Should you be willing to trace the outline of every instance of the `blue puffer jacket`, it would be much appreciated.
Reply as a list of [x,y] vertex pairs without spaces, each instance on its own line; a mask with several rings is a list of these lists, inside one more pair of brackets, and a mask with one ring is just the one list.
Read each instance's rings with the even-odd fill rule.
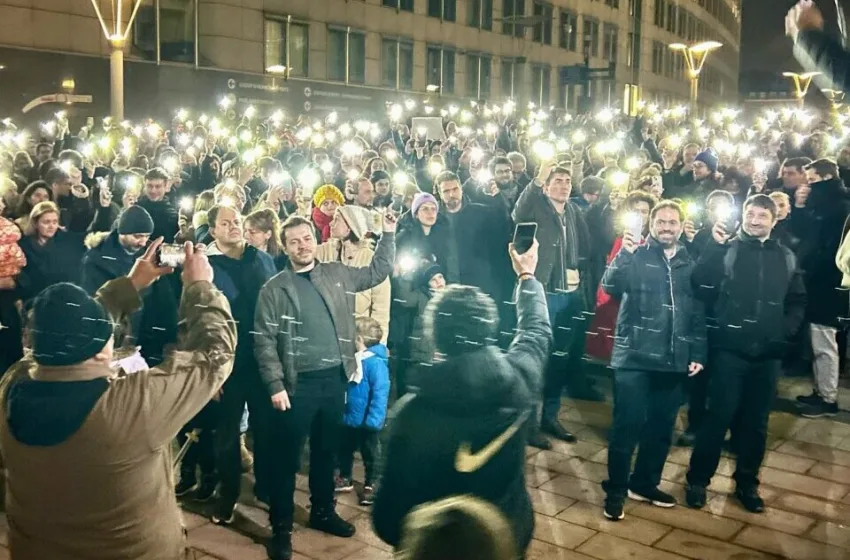
[[388,400],[390,389],[390,380],[387,362],[387,348],[382,344],[377,344],[364,351],[362,366],[363,377],[360,383],[349,382],[347,392],[346,408],[343,422],[346,426],[358,428],[362,427],[377,431],[383,428],[386,416]]

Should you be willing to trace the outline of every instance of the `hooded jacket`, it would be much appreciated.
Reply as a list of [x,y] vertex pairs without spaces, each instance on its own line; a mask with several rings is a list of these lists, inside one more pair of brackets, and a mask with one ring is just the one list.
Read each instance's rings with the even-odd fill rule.
[[617,369],[630,369],[685,374],[691,361],[706,365],[706,332],[704,306],[696,297],[691,282],[694,263],[681,243],[673,258],[668,260],[660,243],[651,237],[632,253],[622,248],[608,267],[602,279],[602,289],[620,302],[611,366]]
[[[116,559],[157,560],[181,558],[186,545],[181,516],[174,493],[172,441],[182,426],[192,418],[219,389],[230,372],[237,335],[226,299],[207,282],[197,282],[186,288],[181,305],[182,330],[179,351],[173,353],[160,367],[117,378],[110,367],[90,362],[61,367],[43,367],[26,357],[8,371],[0,384],[0,448],[7,477],[6,509],[9,522],[9,546],[12,557],[27,560],[112,560]],[[120,278],[105,285],[96,297],[115,319],[138,308],[141,302],[128,278]]]
[[416,506],[453,495],[470,494],[496,505],[511,523],[519,551],[525,551],[531,539],[534,525],[533,513],[525,483],[525,450],[528,423],[541,383],[541,374],[548,355],[551,333],[543,286],[533,278],[521,283],[518,289],[518,333],[506,353],[490,345],[419,370],[417,388],[398,402],[393,414],[383,474],[372,512],[375,533],[386,543],[398,547],[405,516]]
[[376,344],[364,351],[357,354],[362,375],[359,381],[350,380],[347,387],[345,412],[343,421],[346,426],[354,428],[365,428],[372,431],[380,431],[384,426],[390,389],[390,380],[387,362],[387,348],[382,344]]

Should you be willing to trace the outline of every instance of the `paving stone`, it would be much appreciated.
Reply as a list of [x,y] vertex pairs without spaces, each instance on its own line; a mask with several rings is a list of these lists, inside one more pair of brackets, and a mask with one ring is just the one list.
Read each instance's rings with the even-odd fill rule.
[[623,520],[616,522],[611,522],[604,517],[602,508],[588,503],[578,502],[558,514],[557,518],[598,531],[609,533],[613,535],[647,545],[651,545],[671,530],[670,527],[630,515],[626,516]]
[[353,538],[340,538],[307,528],[297,527],[292,536],[293,549],[306,556],[320,560],[341,560],[368,546],[363,542]]
[[833,502],[824,501],[810,496],[804,496],[799,494],[789,493],[779,497],[773,502],[773,506],[781,509],[798,512],[818,518],[840,522],[850,519],[850,505]]
[[352,555],[347,556],[342,560],[381,560],[385,559],[390,560],[394,557],[392,552],[368,546],[352,554]]
[[583,459],[587,459],[605,449],[606,442],[599,443],[585,440],[581,440],[571,443],[553,439],[550,439],[552,446],[552,451],[571,457],[578,457]]
[[709,501],[703,511],[751,524],[765,527],[795,535],[801,535],[815,524],[815,520],[800,514],[794,513],[771,507],[766,507],[764,512],[760,514],[752,513],[746,510],[733,498],[726,496],[719,496]]
[[806,442],[796,441],[786,441],[776,450],[780,452],[809,458],[817,461],[850,467],[850,452],[842,451],[826,446]]
[[373,531],[371,516],[367,515],[363,515],[356,518],[352,523],[356,527],[356,532],[353,538],[365,543],[372,548],[376,548],[392,552],[392,547],[382,541]]
[[569,498],[550,492],[545,491],[538,489],[528,489],[529,494],[534,511],[541,514],[549,516],[555,516],[568,507],[575,503],[576,500]]
[[525,471],[526,479],[526,485],[535,488],[548,481],[556,477],[559,473],[529,465],[526,465]]
[[751,526],[746,528],[735,538],[733,542],[753,549],[771,553],[786,558],[797,560],[847,560],[847,551],[841,548],[836,547],[760,527]]
[[723,540],[728,540],[743,527],[743,523],[728,518],[722,517],[703,511],[680,506],[672,508],[662,508],[646,504],[640,504],[628,513],[635,516],[650,520],[666,525],[694,532]]
[[807,474],[813,477],[826,479],[847,485],[850,485],[850,467],[846,467],[827,463],[817,463],[809,470]]
[[789,471],[802,474],[807,472],[810,468],[816,464],[816,460],[809,458],[772,451],[767,451],[762,465],[768,467]]
[[588,556],[575,551],[559,547],[548,543],[533,539],[526,554],[526,560],[593,560]]
[[189,545],[194,548],[223,560],[267,560],[265,547],[256,543],[250,538],[230,529],[212,524],[207,524],[189,532]]
[[682,530],[675,529],[655,544],[656,548],[679,554],[686,557],[701,560],[757,560],[773,558],[773,556],[732,544]]
[[535,538],[563,548],[574,549],[596,534],[596,531],[551,517],[539,515],[535,515]]
[[850,425],[828,420],[820,419],[816,421],[810,421],[793,435],[793,439],[806,442],[835,447],[844,439],[850,437]]
[[850,487],[833,482],[809,476],[779,470],[764,466],[759,473],[759,479],[765,483],[783,489],[819,497],[830,500],[839,500],[848,494]]
[[[192,530],[211,522],[209,518],[193,512],[185,511],[182,512],[184,525],[188,532]],[[6,527],[3,527],[3,535],[5,539],[6,531],[5,532]],[[3,522],[5,525],[5,514],[3,517]],[[4,540],[3,545],[7,544]]]
[[579,547],[578,551],[602,560],[677,560],[685,558],[677,554],[666,552],[608,534],[604,533],[599,533]]
[[600,484],[567,475],[560,475],[554,479],[540,486],[538,489],[551,492],[577,500],[599,505],[603,504],[605,495]]
[[[827,544],[837,546],[846,550],[850,550],[850,526],[842,524],[825,521],[820,521],[806,536],[806,538]],[[850,557],[850,552],[847,556]]]
[[565,460],[554,466],[552,470],[565,474],[600,483],[608,478],[608,470],[606,465],[583,460],[573,457]]
[[555,467],[569,458],[569,456],[549,450],[543,450],[527,459],[526,464],[539,468],[552,471],[555,471]]

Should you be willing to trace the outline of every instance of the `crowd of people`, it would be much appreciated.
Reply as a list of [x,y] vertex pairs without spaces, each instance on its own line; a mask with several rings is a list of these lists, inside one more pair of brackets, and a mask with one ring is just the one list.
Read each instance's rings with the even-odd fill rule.
[[[110,487],[113,497],[67,494],[77,483],[37,470],[48,457],[34,447],[58,448],[61,457],[93,453],[101,430],[124,430],[137,448],[122,451],[131,462],[153,449],[144,467],[172,482],[167,450],[174,435],[185,448],[174,489],[135,507],[176,509],[175,497],[215,502],[214,523],[233,524],[243,470],[253,470],[255,503],[268,506],[273,535],[267,547],[271,559],[291,558],[295,483],[305,443],[309,439],[310,526],[346,538],[356,529],[334,512],[335,493],[357,491],[361,505],[373,505],[374,528],[383,540],[403,549],[417,506],[468,493],[497,506],[512,531],[511,550],[525,551],[534,528],[523,472],[525,444],[549,450],[552,438],[572,443],[576,438],[558,421],[562,397],[605,400],[588,371],[603,363],[613,371],[614,395],[605,517],[621,520],[626,497],[670,508],[676,500],[658,489],[678,410],[687,402],[689,424],[677,443],[694,447],[688,476],[687,505],[701,508],[729,428],[737,458],[737,497],[750,512],[764,510],[757,489],[769,414],[781,372],[814,374],[814,392],[800,397],[799,414],[814,417],[836,414],[843,345],[838,342],[850,309],[848,247],[841,248],[850,209],[850,113],[784,108],[747,115],[726,106],[699,116],[684,108],[642,104],[635,118],[607,108],[581,117],[512,102],[438,106],[409,101],[390,105],[381,120],[345,120],[339,115],[261,115],[251,106],[235,119],[178,111],[169,123],[88,121],[74,129],[64,111],[29,132],[3,120],[0,146],[0,370],[11,369],[4,379],[0,442],[9,478],[12,547],[50,558],[104,557],[88,550],[112,521],[78,514],[145,500],[143,471],[132,488]],[[143,536],[120,535],[106,557],[160,558],[175,547],[172,518],[147,509],[158,521]],[[525,254],[510,246],[517,223],[536,225],[535,243]],[[59,489],[66,502],[32,505],[32,485]],[[353,456],[364,459],[365,480],[353,482]],[[59,514],[76,517],[80,523],[43,523]],[[115,481],[119,461],[97,475]],[[64,380],[73,397],[42,381]],[[452,508],[481,512],[482,504],[465,502]],[[120,370],[120,383],[100,383]]]

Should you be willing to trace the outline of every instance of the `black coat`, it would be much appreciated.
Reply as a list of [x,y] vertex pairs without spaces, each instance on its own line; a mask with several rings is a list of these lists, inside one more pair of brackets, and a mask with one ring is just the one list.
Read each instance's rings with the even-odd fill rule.
[[156,239],[161,236],[164,237],[164,243],[172,243],[179,230],[178,219],[178,210],[167,197],[159,201],[152,201],[143,196],[138,200],[137,204],[148,212],[153,220],[154,224],[154,230],[150,239]]
[[803,272],[806,291],[810,296],[807,302],[806,320],[814,324],[838,327],[840,321],[850,315],[848,292],[840,289],[842,276],[835,263],[835,257],[841,242],[844,225],[850,211],[850,195],[840,179],[832,179],[813,184],[805,208],[795,208],[788,220],[791,233],[800,239],[796,254]]
[[46,244],[42,246],[37,243],[35,235],[25,236],[20,240],[19,244],[26,257],[27,263],[18,278],[19,292],[20,297],[25,301],[32,299],[49,286],[63,282],[69,282],[80,285],[81,281],[81,263],[85,251],[84,240],[85,234],[60,230]]
[[[536,280],[526,280],[518,291],[519,333],[506,354],[494,347],[481,348],[422,369],[412,393],[400,400],[392,414],[396,417],[391,424],[383,475],[372,512],[375,533],[391,546],[399,546],[405,516],[417,506],[451,496],[469,494],[496,505],[511,524],[519,552],[525,551],[533,535],[534,517],[525,482],[525,448],[528,424],[541,384],[541,374],[548,355],[551,334],[543,288]],[[493,454],[474,460],[475,456],[492,444]],[[504,435],[506,440],[499,445],[499,438]]]
[[424,233],[423,227],[411,212],[407,212],[399,221],[396,245],[396,255],[397,259],[412,257],[418,261],[423,260],[434,262],[441,267],[447,283],[458,283],[460,279],[459,263],[455,244],[451,243],[451,236],[450,227],[446,217],[439,214],[428,235]]
[[669,262],[661,246],[652,236],[647,243],[637,248],[634,255],[622,248],[603,275],[602,288],[614,298],[621,301],[617,321],[614,347],[611,362],[613,368],[685,373],[691,362],[706,364],[706,329],[703,303],[697,299],[691,284],[691,276],[695,265],[682,244]]
[[795,257],[788,248],[771,239],[763,243],[741,231],[730,243],[721,245],[711,240],[705,245],[692,277],[693,285],[706,306],[709,345],[754,359],[780,358],[785,355],[787,342],[799,329],[804,318],[806,296],[801,273],[798,269]]

